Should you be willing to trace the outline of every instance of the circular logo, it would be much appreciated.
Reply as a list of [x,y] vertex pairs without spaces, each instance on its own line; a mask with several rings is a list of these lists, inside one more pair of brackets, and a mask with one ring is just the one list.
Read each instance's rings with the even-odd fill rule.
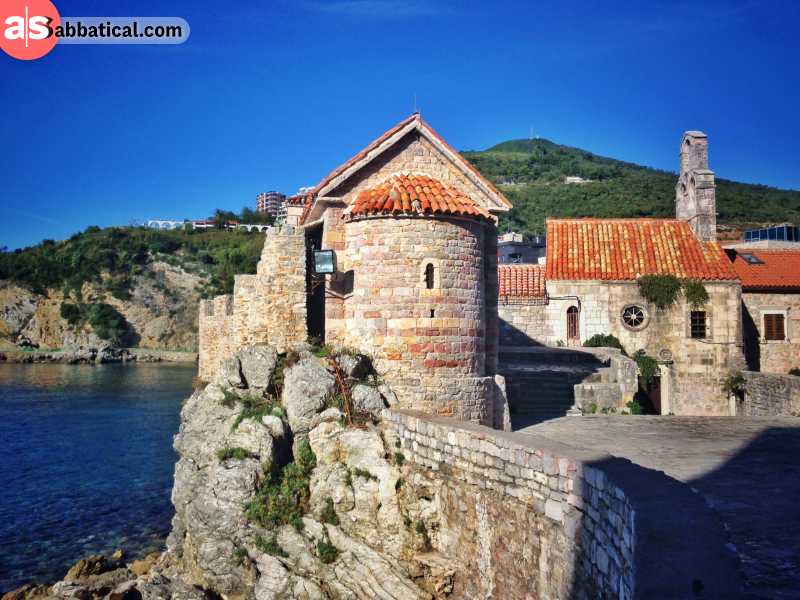
[[8,55],[21,60],[32,60],[42,57],[51,51],[58,41],[55,35],[55,29],[60,23],[60,16],[55,6],[48,0],[3,0],[0,4],[0,46]]

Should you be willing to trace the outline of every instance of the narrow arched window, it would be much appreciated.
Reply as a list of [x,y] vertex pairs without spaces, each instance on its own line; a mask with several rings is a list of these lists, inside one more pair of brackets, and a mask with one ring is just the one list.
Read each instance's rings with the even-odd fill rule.
[[572,306],[567,309],[567,338],[570,340],[580,340],[579,327],[579,312],[577,307]]
[[425,283],[427,289],[434,289],[434,266],[432,263],[428,263],[425,268]]

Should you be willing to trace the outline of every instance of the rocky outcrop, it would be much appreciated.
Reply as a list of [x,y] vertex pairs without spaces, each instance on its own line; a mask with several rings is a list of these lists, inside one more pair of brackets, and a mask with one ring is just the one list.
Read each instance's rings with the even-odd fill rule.
[[[200,298],[199,289],[202,283],[201,277],[165,262],[155,261],[146,266],[142,274],[134,278],[130,297],[124,300],[118,299],[104,289],[102,284],[84,284],[79,295],[83,302],[104,302],[112,306],[124,316],[129,326],[129,331],[122,345],[165,350],[195,350],[197,346],[197,308]],[[0,350],[11,350],[18,340],[28,339],[34,346],[46,351],[68,347],[99,348],[96,338],[89,326],[74,327],[61,317],[61,306],[65,299],[61,289],[49,289],[42,293],[36,293],[12,282],[0,280]]]
[[[378,416],[384,404],[377,387],[364,385],[352,377],[372,372],[359,366],[365,358],[356,357],[348,369],[342,369],[333,358],[320,358],[306,351],[296,356],[278,356],[266,348],[247,348],[228,359],[218,379],[190,397],[183,408],[181,427],[174,445],[179,454],[173,496],[176,514],[166,553],[183,582],[211,590],[227,598],[254,598],[258,600],[349,598],[428,599],[441,596],[443,572],[452,575],[452,565],[430,570],[428,541],[417,524],[428,509],[426,502],[404,488],[402,464],[395,458],[395,440],[387,438],[379,422],[348,426],[346,417],[357,395],[365,408]],[[282,523],[281,510],[294,511],[279,490],[298,486],[300,522]],[[313,466],[306,480],[291,477],[298,471],[298,438],[304,439],[313,456]],[[253,518],[253,505],[271,510],[267,519]],[[336,369],[343,378],[344,391],[335,374]]]

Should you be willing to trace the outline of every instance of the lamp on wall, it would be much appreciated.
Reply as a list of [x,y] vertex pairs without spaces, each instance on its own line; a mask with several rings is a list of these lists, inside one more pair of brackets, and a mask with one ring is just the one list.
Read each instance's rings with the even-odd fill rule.
[[314,250],[314,273],[318,275],[333,274],[336,270],[336,264],[335,255],[333,250]]

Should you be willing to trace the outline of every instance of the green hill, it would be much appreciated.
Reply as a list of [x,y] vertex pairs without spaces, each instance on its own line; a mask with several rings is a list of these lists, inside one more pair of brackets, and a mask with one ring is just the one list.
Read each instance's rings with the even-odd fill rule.
[[[462,154],[504,192],[515,208],[501,218],[501,229],[510,228],[528,234],[543,234],[545,217],[674,217],[674,188],[677,178],[676,174],[596,155],[585,150],[557,144],[545,139],[528,139],[503,142],[484,151],[467,151]],[[800,192],[717,179],[717,204],[719,229],[737,231],[750,227],[783,222],[800,223]],[[591,181],[577,184],[564,184],[564,177],[579,177]]]

